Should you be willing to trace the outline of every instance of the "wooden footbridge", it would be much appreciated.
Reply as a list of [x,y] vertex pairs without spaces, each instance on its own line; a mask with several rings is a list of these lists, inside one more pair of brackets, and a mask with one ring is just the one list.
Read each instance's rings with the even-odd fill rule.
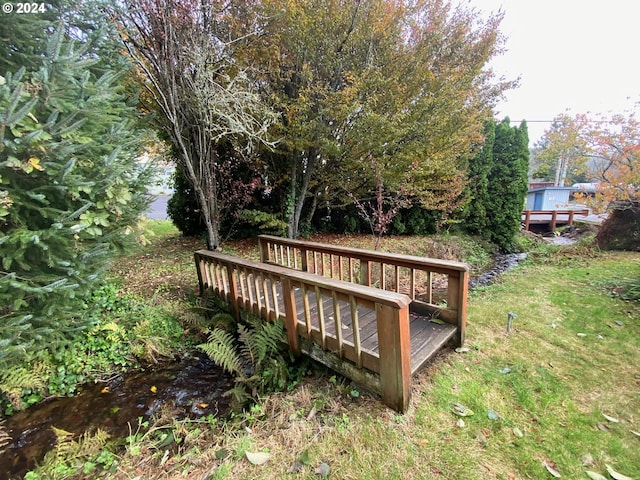
[[451,340],[457,347],[464,343],[468,277],[468,266],[462,263],[337,246],[263,235],[259,237],[260,263],[206,250],[198,250],[195,255],[201,297],[212,293],[227,301],[238,319],[241,310],[247,310],[268,321],[282,318],[286,327],[289,347],[297,355],[304,353],[379,394],[387,405],[401,412],[406,410],[410,401],[411,377],[440,349]]

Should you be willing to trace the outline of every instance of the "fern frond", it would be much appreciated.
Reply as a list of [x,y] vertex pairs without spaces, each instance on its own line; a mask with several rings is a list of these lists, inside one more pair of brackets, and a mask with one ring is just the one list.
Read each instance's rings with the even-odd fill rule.
[[210,334],[207,343],[197,346],[208,355],[212,361],[231,374],[242,374],[242,363],[239,355],[235,348],[235,340],[231,334],[221,329],[214,329]]
[[234,387],[223,394],[223,396],[227,397],[231,397],[230,405],[233,411],[241,411],[242,408],[251,397],[245,385],[240,383],[236,383]]
[[255,370],[257,363],[256,357],[258,356],[257,346],[255,344],[253,332],[252,330],[248,330],[244,325],[238,325],[238,339],[240,352],[244,360],[250,365],[252,370]]
[[276,322],[267,322],[262,324],[261,328],[257,329],[255,333],[255,342],[259,353],[258,364],[261,364],[267,356],[271,356],[279,352],[282,347],[282,343],[284,340],[284,329],[283,324],[280,320]]
[[23,367],[12,367],[0,376],[0,392],[4,393],[16,410],[22,410],[24,406],[21,400],[23,389],[37,389],[44,388],[44,382],[38,369],[34,369],[28,370]]
[[101,429],[97,429],[94,433],[86,432],[76,440],[73,440],[73,434],[57,428],[52,427],[58,439],[55,450],[57,458],[65,463],[69,463],[74,460],[81,459],[87,459],[99,454],[104,448],[109,438],[109,434],[105,431]]
[[0,454],[3,450],[3,446],[4,447],[10,443],[12,439],[5,429],[4,422],[5,421],[1,421],[0,424]]

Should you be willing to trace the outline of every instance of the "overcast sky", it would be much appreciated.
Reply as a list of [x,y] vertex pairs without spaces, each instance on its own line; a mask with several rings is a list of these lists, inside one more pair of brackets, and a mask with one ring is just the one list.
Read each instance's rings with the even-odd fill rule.
[[632,107],[640,98],[640,0],[612,0],[587,2],[583,0],[467,0],[468,4],[478,9],[486,16],[501,9],[506,14],[500,28],[506,38],[507,52],[492,62],[495,72],[510,79],[520,77],[520,87],[507,93],[507,99],[498,105],[498,120],[508,116],[512,120],[527,119],[531,147],[542,135],[550,124],[533,122],[549,120],[562,113],[572,114],[594,112],[608,114],[621,112]]

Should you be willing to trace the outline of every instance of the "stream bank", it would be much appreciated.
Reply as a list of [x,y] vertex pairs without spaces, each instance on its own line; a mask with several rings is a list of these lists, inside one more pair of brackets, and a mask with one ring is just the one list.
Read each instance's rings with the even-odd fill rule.
[[51,399],[14,414],[5,420],[4,427],[13,440],[0,453],[0,472],[6,473],[7,478],[21,478],[55,446],[56,440],[52,427],[71,432],[76,436],[99,429],[105,430],[113,439],[126,437],[137,428],[138,419],[147,420],[162,411],[169,410],[176,419],[203,417],[207,415],[222,417],[229,413],[229,399],[222,395],[233,386],[233,379],[212,362],[205,354],[177,362],[113,378],[107,383],[86,384],[78,396]]

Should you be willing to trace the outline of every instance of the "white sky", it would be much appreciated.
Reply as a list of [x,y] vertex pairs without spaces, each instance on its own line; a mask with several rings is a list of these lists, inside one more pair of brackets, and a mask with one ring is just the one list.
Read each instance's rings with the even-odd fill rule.
[[501,9],[505,14],[500,30],[506,37],[506,53],[494,60],[492,65],[497,75],[511,79],[520,77],[520,87],[507,93],[506,99],[498,105],[498,120],[508,116],[512,120],[527,120],[531,147],[543,134],[550,124],[532,122],[536,120],[551,120],[559,114],[598,113],[608,115],[630,109],[640,98],[640,2],[636,0],[587,1],[583,0],[466,0],[461,3],[477,8],[486,16]]

